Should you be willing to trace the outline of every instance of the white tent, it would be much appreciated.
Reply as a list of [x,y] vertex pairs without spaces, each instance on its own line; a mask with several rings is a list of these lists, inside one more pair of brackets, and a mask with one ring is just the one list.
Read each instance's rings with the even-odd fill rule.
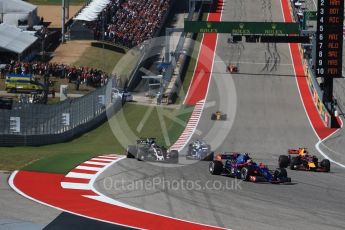
[[28,25],[32,26],[36,25],[39,21],[39,19],[37,15],[37,6],[31,4],[23,1],[21,0],[0,0],[0,21],[7,24],[12,25],[18,26],[18,21],[27,21]]
[[99,14],[103,11],[103,10],[110,2],[110,0],[93,0],[90,4],[85,7],[74,19],[75,20],[89,21],[93,21],[97,19]]
[[37,41],[38,38],[34,36],[29,33],[24,32],[20,29],[14,26],[11,26],[3,23],[1,24],[0,25],[0,50],[4,50],[16,53],[16,54],[20,54],[22,53],[33,44]]

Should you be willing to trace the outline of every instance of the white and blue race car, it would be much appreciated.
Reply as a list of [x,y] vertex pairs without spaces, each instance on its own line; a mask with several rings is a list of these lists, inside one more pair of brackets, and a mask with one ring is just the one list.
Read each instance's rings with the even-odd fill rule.
[[188,160],[212,160],[213,158],[213,154],[211,151],[211,146],[204,141],[202,140],[196,140],[189,144],[186,156],[187,161]]

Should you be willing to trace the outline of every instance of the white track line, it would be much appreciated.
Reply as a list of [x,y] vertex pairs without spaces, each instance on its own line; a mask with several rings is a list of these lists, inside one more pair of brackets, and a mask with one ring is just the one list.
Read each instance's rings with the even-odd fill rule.
[[[322,156],[329,160],[333,163],[341,167],[345,168],[345,165],[336,161],[332,159],[326,154],[321,150],[320,145],[321,145],[323,141],[325,141],[335,134],[340,130],[340,128],[338,129],[325,138],[323,139],[319,139],[319,140],[315,146],[315,147],[319,152]],[[344,124],[343,125],[342,119],[341,121],[340,119],[341,127],[342,129]]]
[[61,187],[65,189],[71,189],[86,190],[90,190],[90,186],[89,183],[82,183],[66,182],[61,182]]
[[95,165],[104,166],[108,164],[109,163],[103,162],[105,163],[99,162],[87,161],[82,164],[85,164]]
[[119,157],[109,156],[99,156],[96,158],[100,158],[106,160],[115,160]]
[[74,172],[70,172],[64,177],[73,178],[88,179],[92,179],[95,174],[78,173]]
[[109,163],[113,161],[112,159],[96,158],[92,158],[91,160],[101,161],[104,162]]
[[96,167],[82,166],[80,165],[76,167],[76,169],[80,169],[93,171],[97,171],[97,172],[101,170],[103,168]]

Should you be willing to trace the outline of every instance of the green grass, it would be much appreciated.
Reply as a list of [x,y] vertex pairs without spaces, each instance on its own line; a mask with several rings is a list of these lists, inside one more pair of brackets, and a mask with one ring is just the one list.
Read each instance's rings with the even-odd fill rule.
[[[178,109],[160,108],[144,106],[142,105],[128,104],[124,110],[125,117],[120,121],[127,123],[129,127],[133,132],[135,136],[140,137],[157,137],[158,144],[167,146],[174,143],[183,131],[185,127],[185,123],[189,118],[192,112],[193,107],[188,106]],[[139,133],[138,128],[143,120],[144,114],[149,111],[150,108],[154,108],[151,113],[149,119],[145,122],[143,127]],[[162,130],[167,130],[169,142],[165,141],[164,135]],[[164,122],[160,122],[159,114],[161,114]],[[177,121],[172,120],[177,118]],[[185,122],[181,124],[178,122]],[[135,141],[133,138],[131,141]]]
[[93,48],[92,46],[87,48],[83,54],[74,64],[74,65],[79,66],[86,66],[103,70],[107,73],[112,73],[114,67],[118,62],[124,55],[123,53],[116,52],[111,50],[94,47]]
[[[142,119],[143,115],[151,107],[132,104],[126,104],[122,111],[113,116],[110,120],[99,127],[84,135],[69,142],[57,144],[38,147],[0,147],[0,170],[11,170],[20,169],[56,173],[66,173],[81,163],[96,155],[113,153],[122,154],[125,150],[114,136],[109,124],[111,124],[116,120],[122,123],[127,121],[131,130],[134,132],[137,137],[158,137],[158,142],[164,144],[163,132],[157,122],[159,120],[157,110],[153,110],[150,117],[145,123],[142,130],[138,133],[137,128]],[[184,129],[184,125],[180,125],[164,115],[164,120],[168,131],[171,143],[175,142]],[[170,109],[164,109],[162,113],[165,114],[169,113],[172,117],[177,118],[184,122],[188,120],[191,114],[193,107],[178,110]],[[119,135],[123,134],[121,130],[117,130]],[[130,140],[133,144],[136,138]],[[126,118],[122,115],[126,113]]]
[[24,170],[35,171],[47,172],[56,173],[60,173],[65,174],[80,164],[80,162],[84,162],[89,159],[96,155],[93,153],[73,153],[65,152],[58,154],[54,154],[48,157],[43,158],[23,168]]
[[[28,2],[35,5],[61,5],[62,1],[60,0],[27,0],[27,2]],[[81,5],[87,2],[87,0],[69,0],[71,6],[72,5]],[[66,0],[67,3],[68,0]]]
[[27,170],[43,171],[59,173],[64,173],[75,167],[79,163],[90,158],[91,156],[110,153],[123,153],[122,149],[112,133],[108,123],[104,123],[104,124],[88,133],[84,134],[84,135],[69,142],[37,147],[0,147],[0,169],[12,171],[13,170],[23,168]]

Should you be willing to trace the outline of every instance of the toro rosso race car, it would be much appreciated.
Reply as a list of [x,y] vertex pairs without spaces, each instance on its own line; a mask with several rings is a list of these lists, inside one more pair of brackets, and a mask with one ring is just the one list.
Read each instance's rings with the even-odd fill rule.
[[187,161],[188,160],[211,160],[211,156],[213,160],[213,155],[211,152],[211,146],[204,141],[202,140],[197,140],[189,144],[186,156]]
[[227,115],[221,112],[221,111],[217,111],[211,115],[211,120],[225,120],[227,119]]
[[250,156],[246,153],[225,153],[221,154],[217,154],[214,160],[210,162],[209,167],[209,172],[214,175],[223,175],[241,179],[244,181],[259,182],[268,182],[273,184],[291,182],[291,178],[287,177],[287,172],[285,168],[279,168],[275,170],[269,170],[263,163],[258,164],[254,162]]
[[319,162],[317,157],[313,155],[310,155],[307,149],[305,148],[299,148],[297,149],[289,149],[288,151],[288,155],[283,155],[279,156],[279,161],[278,159],[279,167],[285,167],[283,168],[290,166],[291,171],[292,170],[299,170],[312,171],[325,172],[329,172],[330,170],[330,162],[328,159],[324,159],[320,162]]
[[129,145],[126,152],[127,156],[127,158],[135,158],[140,161],[154,161],[161,162],[174,163],[178,163],[178,151],[176,150],[172,150],[168,151],[165,147],[158,146],[156,143],[155,138],[139,138],[141,139],[137,140],[137,145]]

